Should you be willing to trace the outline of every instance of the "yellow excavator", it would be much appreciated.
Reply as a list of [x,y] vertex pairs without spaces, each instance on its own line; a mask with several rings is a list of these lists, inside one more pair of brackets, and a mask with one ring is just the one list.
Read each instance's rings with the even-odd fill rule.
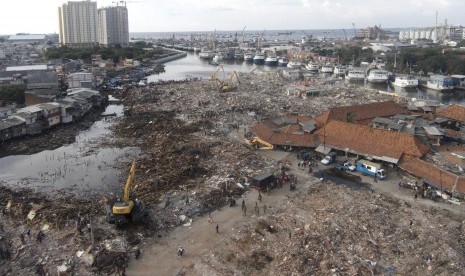
[[[213,75],[211,76],[211,80],[215,80],[217,84],[220,92],[228,92],[234,90],[240,82],[238,75],[236,71],[233,71],[230,76],[226,80],[224,68],[222,67],[218,69],[217,69]],[[220,71],[222,71],[224,80],[219,79],[217,76]],[[234,80],[234,78],[237,82],[236,84]]]
[[244,139],[244,141],[245,143],[258,149],[265,150],[271,150],[275,147],[273,145],[263,140],[256,136],[255,136],[250,139]]
[[130,222],[139,222],[149,215],[148,214],[142,201],[138,199],[133,199],[129,197],[130,189],[133,183],[134,178],[137,168],[137,164],[134,159],[129,174],[124,187],[122,196],[117,196],[113,204],[111,204],[111,210],[109,214],[109,222],[114,224],[118,227],[126,226]]

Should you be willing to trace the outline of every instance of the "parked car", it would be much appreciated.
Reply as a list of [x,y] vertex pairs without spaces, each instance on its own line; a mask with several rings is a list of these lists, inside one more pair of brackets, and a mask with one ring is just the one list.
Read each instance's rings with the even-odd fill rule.
[[343,164],[343,165],[346,169],[347,170],[353,172],[356,170],[356,166],[351,163],[352,162],[346,161]]
[[321,161],[322,164],[327,165],[331,164],[332,163],[336,160],[337,153],[335,152],[330,152],[329,154],[324,157]]
[[346,171],[348,169],[343,165],[338,164],[334,167],[337,169],[342,171]]

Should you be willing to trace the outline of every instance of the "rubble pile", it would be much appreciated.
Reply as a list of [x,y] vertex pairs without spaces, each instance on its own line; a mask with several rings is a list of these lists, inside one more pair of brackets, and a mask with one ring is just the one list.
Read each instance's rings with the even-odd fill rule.
[[417,205],[412,205],[384,194],[373,194],[369,191],[352,189],[344,186],[325,183],[315,180],[307,193],[300,194],[282,206],[270,206],[270,212],[257,218],[251,223],[240,227],[233,236],[224,241],[220,249],[205,254],[201,263],[208,264],[211,274],[230,275],[401,275],[417,275],[427,273],[433,275],[463,275],[464,249],[465,251],[463,224],[459,216],[444,210],[434,210]]

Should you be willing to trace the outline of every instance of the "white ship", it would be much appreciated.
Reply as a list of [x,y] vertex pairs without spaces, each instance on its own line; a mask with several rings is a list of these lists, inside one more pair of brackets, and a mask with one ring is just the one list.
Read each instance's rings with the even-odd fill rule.
[[439,75],[432,75],[434,76],[430,76],[430,78],[427,82],[426,86],[427,88],[439,91],[449,91],[454,89],[453,81],[451,77]]
[[365,72],[367,72],[364,69],[360,68],[353,68],[349,70],[347,75],[346,78],[346,79],[350,81],[351,80],[364,80],[366,76]]
[[319,64],[314,62],[308,62],[305,67],[307,67],[305,68],[309,71],[318,71],[319,69]]
[[254,54],[250,52],[248,52],[244,54],[244,60],[247,62],[252,62],[253,60]]
[[287,65],[288,68],[295,69],[300,69],[302,66],[302,62],[293,60],[291,61],[289,61]]
[[253,58],[253,63],[259,65],[263,65],[265,62],[265,58],[264,54],[260,53],[258,50]]
[[334,67],[333,65],[328,63],[328,64],[323,65],[320,70],[321,73],[333,73]]
[[216,54],[212,51],[208,49],[205,48],[201,50],[199,54],[199,58],[206,59],[210,59],[214,57],[215,55]]
[[370,70],[369,74],[368,74],[367,79],[369,82],[376,83],[388,82],[389,73],[387,70],[381,69],[372,69],[374,70]]
[[347,67],[344,65],[336,65],[334,68],[333,74],[336,76],[345,76],[347,72]]
[[410,75],[406,75],[408,76],[395,76],[395,80],[392,82],[392,85],[404,88],[417,87],[419,84],[419,80]]

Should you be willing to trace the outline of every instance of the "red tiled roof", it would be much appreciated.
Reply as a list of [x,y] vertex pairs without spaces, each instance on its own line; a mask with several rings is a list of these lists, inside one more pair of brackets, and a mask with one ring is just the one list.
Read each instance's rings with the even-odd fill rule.
[[465,177],[459,176],[438,167],[433,164],[427,162],[416,158],[401,164],[400,168],[416,176],[427,180],[449,192],[453,193],[454,192],[465,193]]
[[452,119],[456,121],[465,122],[465,106],[457,105],[452,105],[448,107],[438,112],[437,111],[437,116]]
[[324,113],[319,116],[315,118],[319,125],[323,125],[327,123],[332,120],[343,121],[347,121],[349,115],[352,123],[365,124],[369,124],[371,120],[377,117],[390,117],[399,114],[403,114],[407,113],[407,110],[399,105],[392,101],[387,101],[385,102],[380,102],[364,104],[360,105],[346,106],[338,107],[330,109]]
[[329,146],[340,149],[351,149],[352,151],[367,155],[393,158],[397,160],[401,159],[403,155],[408,155],[416,157],[421,157],[428,151],[428,147],[420,142],[417,138],[410,134],[399,132],[395,132],[339,121],[330,121],[321,129],[317,131],[319,144],[324,143]]
[[264,140],[274,145],[279,145],[307,147],[316,147],[315,142],[314,135],[306,132],[302,133],[300,129],[299,122],[306,122],[312,119],[308,117],[288,116],[284,116],[280,118],[297,119],[297,123],[293,124],[285,124],[281,126],[276,125],[272,120],[267,120],[256,125],[252,127],[252,131],[255,135]]

